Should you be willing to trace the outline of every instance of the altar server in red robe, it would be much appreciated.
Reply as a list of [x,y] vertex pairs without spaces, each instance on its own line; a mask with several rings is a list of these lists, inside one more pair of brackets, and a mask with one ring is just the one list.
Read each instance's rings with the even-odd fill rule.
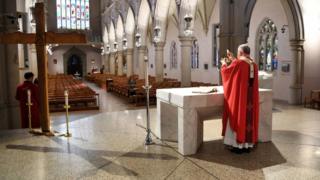
[[29,128],[28,105],[27,107],[28,97],[28,90],[30,90],[31,94],[31,101],[32,105],[31,108],[32,128],[38,128],[40,127],[40,123],[39,98],[39,93],[38,86],[33,83],[34,75],[32,72],[28,72],[24,74],[25,81],[17,87],[16,94],[16,98],[20,103],[20,108],[21,124],[21,128]]
[[257,143],[258,137],[259,113],[259,103],[258,80],[258,69],[252,58],[250,56],[250,47],[246,45],[239,45],[237,57],[235,59],[229,51],[227,53],[229,61],[230,59],[232,64],[228,65],[224,62],[222,62],[221,72],[224,91],[224,102],[223,125],[223,130],[222,134],[224,137],[224,144],[228,145],[232,147],[232,151],[237,153],[248,152]]

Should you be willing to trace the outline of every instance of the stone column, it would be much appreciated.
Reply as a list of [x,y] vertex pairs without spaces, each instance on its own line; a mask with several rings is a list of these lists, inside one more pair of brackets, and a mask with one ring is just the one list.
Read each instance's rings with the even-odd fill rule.
[[111,52],[109,56],[110,68],[110,73],[113,75],[115,75],[115,57],[116,53],[112,52],[112,54]]
[[109,58],[109,54],[105,54],[104,56],[104,60],[105,72],[110,73],[110,69]]
[[304,78],[304,52],[303,45],[304,41],[302,40],[291,40],[290,43],[292,50],[293,59],[292,66],[290,69],[292,72],[292,82],[290,86],[289,100],[289,104],[302,104],[302,90]]
[[139,74],[139,79],[144,79],[145,77],[145,67],[144,56],[145,56],[147,51],[147,47],[146,46],[142,46],[138,48],[138,55],[139,67],[139,71],[138,76]]
[[226,49],[228,49],[233,52],[234,52],[235,48],[234,47],[233,41],[234,25],[234,18],[233,20],[234,14],[234,7],[233,3],[231,4],[230,5],[230,1],[221,1],[220,4],[220,9],[223,9],[223,11],[220,11],[220,19],[219,42],[219,53],[221,56],[225,56],[226,52]]
[[165,42],[160,42],[155,44],[155,70],[156,78],[156,82],[162,82],[164,77],[163,76],[163,70],[164,62],[163,64],[164,59],[163,55]]
[[245,5],[249,5],[247,1],[238,0],[236,1],[221,1],[220,4],[220,9],[223,9],[223,11],[220,11],[220,23],[219,40],[220,52],[219,52],[221,56],[225,56],[226,54],[226,49],[228,49],[234,53],[237,53],[237,49],[239,45],[246,43],[247,43],[247,39],[248,35],[246,31],[247,31],[249,26],[246,23],[246,19],[245,14],[248,13],[246,8],[249,8]]
[[[0,124],[0,129],[12,129],[21,128],[20,111],[19,102],[15,99],[16,87],[24,80],[23,76],[26,71],[32,71],[37,77],[37,64],[31,61],[36,61],[36,58],[29,58],[29,68],[25,68],[24,59],[25,59],[23,45],[11,44],[0,44],[0,109],[0,115],[1,119]],[[6,13],[7,14],[14,14],[18,11],[22,11],[19,5],[21,1],[17,1],[12,2],[0,1],[0,14]],[[0,22],[0,32],[6,32],[10,33],[18,31],[17,27],[15,23],[11,24],[12,20],[16,21],[16,19],[11,19],[7,16],[3,16],[3,21]]]
[[[24,67],[24,63],[22,55],[23,55],[22,50],[17,44],[7,44],[5,45],[1,45],[2,50],[0,52],[3,53],[0,57],[1,65],[0,71],[4,71],[0,75],[4,77],[0,78],[2,81],[0,84],[2,89],[0,92],[4,93],[2,98],[0,98],[0,114],[3,119],[0,123],[0,127],[4,129],[12,129],[21,128],[20,111],[19,102],[15,98],[16,89],[17,85],[23,81],[23,77],[24,71],[19,69]],[[5,32],[17,32],[17,27],[8,20],[5,25]]]
[[117,74],[118,76],[122,76],[123,74],[123,51],[118,51],[117,56],[117,64],[118,62]]
[[181,86],[184,87],[190,87],[191,85],[191,60],[192,44],[194,40],[194,37],[189,37],[181,36],[179,37],[181,44]]
[[126,57],[127,69],[127,77],[129,77],[133,75],[133,49],[127,49],[125,52]]

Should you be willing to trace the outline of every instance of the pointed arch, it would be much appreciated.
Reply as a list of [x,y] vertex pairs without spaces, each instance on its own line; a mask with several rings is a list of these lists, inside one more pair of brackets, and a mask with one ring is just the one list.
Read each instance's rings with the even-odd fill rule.
[[198,7],[197,11],[202,23],[203,28],[206,34],[208,33],[209,28],[209,24],[216,2],[216,0],[198,0]]
[[116,41],[118,44],[119,49],[122,49],[122,41],[124,32],[124,28],[123,21],[120,15],[118,17],[116,31]]
[[190,14],[193,18],[193,22],[192,20],[190,29],[194,29],[194,21],[196,17],[196,14],[198,6],[198,0],[181,0],[181,2],[179,18],[180,26],[179,24],[180,34],[183,34],[185,24],[184,23],[184,19],[185,15]]
[[127,40],[128,48],[133,48],[134,44],[134,39],[135,23],[136,25],[135,20],[134,13],[131,7],[130,8],[129,6],[127,15],[126,19],[125,30]]
[[299,6],[298,0],[281,0],[281,2],[285,10],[288,20],[288,25],[290,30],[289,35],[291,40],[304,40],[305,37],[304,32],[304,23],[300,5]]
[[109,29],[109,39],[110,49],[112,49],[113,50],[114,46],[113,48],[113,44],[116,40],[116,34],[115,30],[114,23],[111,21]]
[[[166,39],[166,34],[167,30],[168,22],[172,16],[174,14],[177,12],[176,3],[174,0],[164,0],[160,1],[157,1],[157,4],[155,12],[155,24],[156,26],[160,26],[161,30],[161,34],[160,41],[164,42]],[[178,24],[177,22],[176,24]]]
[[104,25],[103,32],[103,43],[105,44],[109,43],[109,35],[107,26]]
[[148,4],[147,0],[142,0],[140,5],[138,17],[138,30],[137,30],[141,35],[141,44],[142,46],[146,46],[147,42],[147,34],[149,22],[150,14],[149,2]]

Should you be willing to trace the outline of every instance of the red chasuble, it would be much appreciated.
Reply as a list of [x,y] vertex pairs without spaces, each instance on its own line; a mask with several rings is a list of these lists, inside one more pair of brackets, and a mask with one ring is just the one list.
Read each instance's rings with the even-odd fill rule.
[[40,120],[39,101],[39,93],[38,86],[29,81],[25,81],[25,82],[17,87],[16,95],[16,99],[20,102],[20,106],[21,124],[21,128],[29,128],[29,127],[28,106],[26,105],[28,100],[28,98],[27,91],[30,90],[31,94],[31,103],[33,104],[31,108],[32,128],[39,128],[40,126]]
[[241,60],[235,59],[229,66],[223,65],[221,69],[221,73],[222,77],[224,92],[224,103],[223,124],[223,128],[222,135],[224,136],[226,131],[227,123],[229,121],[231,130],[236,133],[236,139],[237,143],[256,143],[258,139],[259,108],[258,76],[258,72],[257,65],[253,63],[253,70],[251,75],[255,75],[250,78],[250,68],[249,59]]

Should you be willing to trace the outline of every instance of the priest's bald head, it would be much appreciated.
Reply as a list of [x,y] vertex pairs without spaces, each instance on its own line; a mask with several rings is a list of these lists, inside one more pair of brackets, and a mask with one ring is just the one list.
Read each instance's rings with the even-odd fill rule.
[[246,57],[250,57],[250,48],[247,44],[243,44],[238,47],[238,52],[237,54],[238,58],[243,57],[243,56]]

